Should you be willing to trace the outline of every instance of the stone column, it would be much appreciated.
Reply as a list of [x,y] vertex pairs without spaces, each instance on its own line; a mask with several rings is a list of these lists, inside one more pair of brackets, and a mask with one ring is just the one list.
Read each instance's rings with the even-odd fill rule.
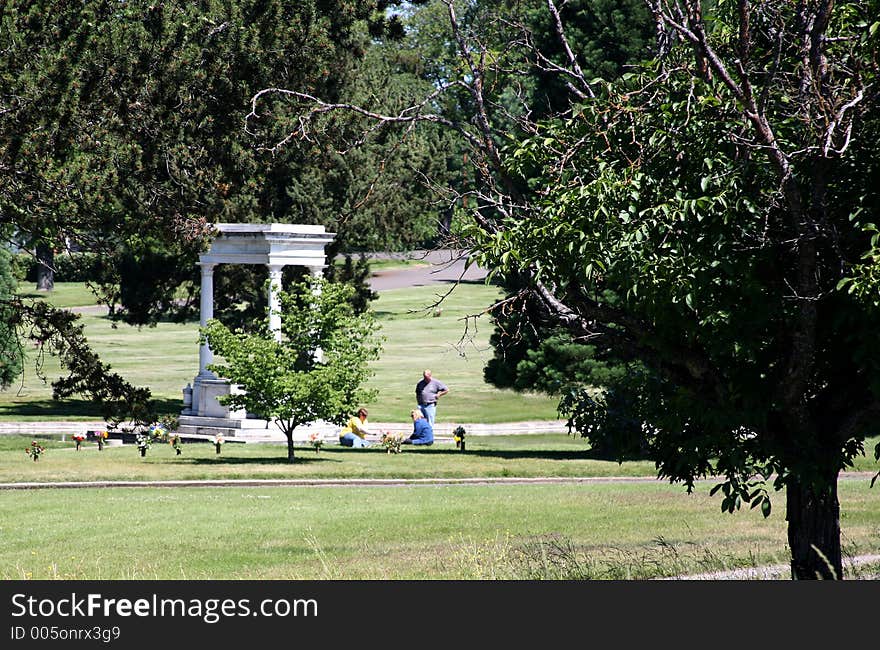
[[[200,315],[200,326],[204,327],[213,316],[214,299],[213,294],[213,273],[215,264],[200,262],[201,272]],[[199,371],[198,376],[205,378],[217,378],[211,371],[207,370],[207,366],[213,362],[213,353],[207,343],[201,343],[199,353]]]
[[283,265],[273,264],[269,265],[269,277],[270,279],[268,293],[269,317],[269,328],[274,334],[275,339],[280,342],[282,334],[281,329],[281,309],[279,293],[282,289],[282,285]]
[[[313,280],[317,280],[323,278],[323,270],[324,266],[310,266],[308,267],[310,275]],[[317,347],[314,354],[314,359],[319,363],[323,362],[323,352],[321,348]],[[321,288],[315,281],[313,284],[313,294],[318,297],[321,293]]]

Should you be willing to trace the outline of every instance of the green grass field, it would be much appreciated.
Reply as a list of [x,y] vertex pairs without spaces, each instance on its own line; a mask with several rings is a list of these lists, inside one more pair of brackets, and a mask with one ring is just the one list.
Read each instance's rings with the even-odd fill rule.
[[[448,422],[502,422],[556,418],[556,400],[545,396],[496,389],[483,382],[483,366],[492,355],[488,342],[492,327],[484,316],[476,329],[469,322],[469,335],[464,341],[465,316],[482,311],[501,294],[498,288],[479,284],[463,284],[444,303],[440,318],[423,309],[435,301],[440,288],[420,287],[385,291],[374,304],[386,340],[382,358],[374,364],[375,374],[367,384],[379,391],[377,400],[368,406],[373,421],[406,421],[414,402],[414,387],[425,367],[450,386],[451,393],[443,399],[438,416]],[[88,340],[110,366],[134,384],[149,386],[165,411],[173,413],[182,408],[182,388],[195,377],[198,367],[197,323],[160,323],[153,328],[116,327],[101,313],[86,313],[81,316]],[[0,393],[0,420],[94,419],[100,414],[94,406],[78,399],[60,403],[51,400],[51,387],[37,376],[33,357],[22,382]],[[58,306],[71,307],[80,304],[94,304],[94,298],[82,284],[58,284],[54,292],[40,296]],[[40,361],[42,374],[50,381],[62,373],[56,359],[47,357]]]
[[[467,439],[467,452],[461,453],[450,443],[438,443],[428,448],[407,447],[400,455],[388,454],[379,446],[354,451],[331,443],[318,452],[305,444],[297,447],[297,462],[291,464],[286,461],[286,446],[273,444],[225,444],[219,456],[208,443],[186,443],[179,457],[168,444],[155,444],[142,459],[133,445],[107,447],[99,453],[93,443],[87,441],[79,453],[70,437],[63,443],[57,437],[39,439],[48,451],[36,462],[29,460],[24,451],[32,438],[16,435],[0,435],[0,483],[105,480],[298,479],[382,478],[563,477],[655,477],[654,463],[643,461],[616,462],[595,457],[583,439],[562,434],[537,434],[505,436],[472,436]],[[877,472],[880,467],[871,457],[860,456],[854,469],[861,472]],[[876,438],[868,443],[873,448]]]
[[[767,520],[754,510],[728,515],[719,512],[719,499],[708,497],[706,484],[689,496],[679,486],[631,484],[310,488],[53,489],[0,492],[0,579],[447,579],[646,578],[787,562],[784,508],[779,504]],[[843,540],[848,555],[880,551],[880,515],[875,496],[862,481],[841,481]]]
[[106,448],[99,453],[93,443],[85,442],[82,451],[76,453],[73,441],[40,440],[47,450],[37,463],[29,460],[24,451],[31,439],[23,436],[0,436],[0,482],[41,482],[46,481],[204,479],[381,478],[418,478],[525,477],[654,476],[653,464],[648,462],[617,463],[592,457],[584,440],[560,434],[473,437],[467,439],[467,452],[461,453],[450,443],[438,443],[428,448],[407,447],[400,455],[388,454],[379,446],[355,451],[332,443],[317,452],[305,444],[297,448],[297,463],[286,462],[286,445],[264,444],[225,444],[219,456],[212,445],[204,443],[186,443],[179,457],[168,444],[155,444],[142,459],[133,445]]
[[[0,579],[517,579],[650,578],[787,562],[784,495],[775,492],[770,518],[748,509],[731,516],[720,512],[720,499],[707,496],[713,481],[699,483],[695,494],[659,481],[502,485],[406,485],[390,487],[281,487],[58,489],[0,490]],[[189,443],[178,457],[168,444],[155,444],[143,459],[132,444],[98,451],[90,442],[78,453],[70,439],[40,438],[48,451],[35,463],[23,452],[31,437],[0,435],[0,482],[50,482],[96,480],[364,478],[445,479],[484,477],[654,477],[652,462],[615,463],[593,456],[581,438],[548,434],[528,436],[470,436],[466,454],[447,443],[390,456],[381,449],[349,450],[330,444],[318,454],[308,446],[298,447],[296,464],[287,463],[284,446],[227,444],[218,456],[210,444]],[[462,341],[464,316],[483,310],[498,294],[497,288],[464,284],[447,301],[439,318],[424,310],[441,290],[434,287],[387,291],[374,303],[388,343],[371,382],[382,392],[370,407],[374,421],[404,419],[412,403],[412,387],[426,366],[453,389],[439,407],[442,420],[495,422],[554,417],[554,400],[493,389],[482,382],[482,367],[489,355],[487,322]],[[133,381],[150,386],[171,412],[178,407],[180,387],[190,380],[197,366],[196,325],[159,324],[156,328],[115,328],[97,312],[82,316],[90,340],[114,368]],[[870,457],[859,457],[853,474],[840,481],[842,539],[846,556],[880,552],[880,508],[868,482],[879,465]],[[96,417],[93,406],[83,401],[51,402],[49,389],[30,374],[22,387],[1,394],[0,409],[3,419]],[[61,286],[48,298],[70,307],[82,299],[82,286]],[[42,370],[47,377],[58,376],[57,361],[46,359]]]
[[[784,494],[773,493],[774,510],[767,520],[757,511],[743,510],[732,516],[720,513],[720,497],[708,497],[713,481],[699,482],[695,495],[661,481],[597,482],[586,484],[532,485],[403,485],[399,486],[56,489],[1,490],[0,500],[0,579],[450,579],[647,578],[786,562]],[[318,453],[305,445],[297,450],[298,463],[286,463],[284,445],[225,444],[219,456],[210,444],[187,443],[179,457],[168,444],[155,444],[142,459],[132,444],[98,451],[91,442],[77,453],[71,440],[40,438],[47,450],[36,463],[23,452],[30,437],[0,436],[0,482],[46,482],[95,480],[363,478],[578,477],[653,477],[653,464],[646,462],[617,463],[593,458],[582,440],[562,435],[471,436],[464,454],[448,443],[391,455],[380,449],[352,450],[329,445]],[[867,472],[840,481],[842,540],[849,556],[880,552],[880,510]],[[877,463],[860,457],[858,471],[877,471]]]

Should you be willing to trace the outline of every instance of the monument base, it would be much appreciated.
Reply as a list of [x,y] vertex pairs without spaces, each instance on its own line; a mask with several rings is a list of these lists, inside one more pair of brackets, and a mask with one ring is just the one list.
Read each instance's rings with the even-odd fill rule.
[[218,398],[242,392],[239,386],[231,384],[225,379],[206,376],[196,376],[191,389],[191,396],[187,401],[186,396],[189,386],[184,390],[185,400],[182,414],[196,416],[237,420],[243,420],[249,417],[244,409],[232,410],[219,402]]
[[[192,386],[184,389],[184,407],[179,418],[178,432],[184,435],[220,436],[250,442],[286,442],[286,436],[275,422],[262,419],[243,410],[231,410],[219,403],[218,398],[228,395],[243,392],[239,386],[230,384],[227,380],[214,377],[197,376]],[[294,433],[294,440],[299,442],[306,441],[311,433],[317,431],[328,440],[335,438],[339,430],[338,426],[319,421],[311,424],[298,427]]]
[[[214,436],[219,435],[225,438],[232,438],[249,442],[285,443],[287,438],[275,422],[254,418],[237,419],[188,415],[180,415],[178,431],[181,435],[207,435]],[[317,431],[324,439],[331,441],[337,438],[340,427],[332,424],[319,422],[297,427],[294,433],[294,442],[306,442],[312,432]]]

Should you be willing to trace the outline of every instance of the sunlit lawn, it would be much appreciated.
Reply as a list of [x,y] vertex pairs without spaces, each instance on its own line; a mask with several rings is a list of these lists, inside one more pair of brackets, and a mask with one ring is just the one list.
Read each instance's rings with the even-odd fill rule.
[[[406,421],[414,402],[414,387],[424,369],[429,368],[452,389],[442,401],[437,416],[447,422],[506,422],[537,419],[556,419],[556,399],[493,388],[483,381],[483,367],[492,354],[488,342],[491,326],[484,316],[476,328],[471,321],[466,339],[460,342],[465,332],[464,316],[485,310],[500,294],[499,288],[478,284],[459,286],[444,303],[441,317],[433,317],[430,312],[408,313],[432,304],[441,288],[419,287],[386,291],[372,304],[378,313],[385,341],[383,357],[373,365],[377,374],[367,384],[379,391],[378,398],[368,406],[373,421]],[[111,368],[133,383],[148,386],[167,412],[178,412],[182,405],[182,388],[193,379],[198,369],[197,323],[161,323],[151,328],[136,328],[120,324],[116,328],[104,315],[89,313],[81,316],[89,341]],[[51,387],[37,376],[34,363],[30,363],[23,381],[0,393],[0,419],[95,419],[100,413],[92,404],[76,400],[60,403],[51,401]],[[49,302],[68,307],[78,302],[93,303],[94,299],[82,284],[58,284],[56,291],[44,296]],[[40,359],[40,371],[50,381],[62,374],[56,358]],[[31,362],[35,361],[35,352],[31,350]]]
[[[695,495],[660,481],[546,485],[409,485],[390,487],[103,488],[0,490],[0,578],[123,579],[296,579],[643,578],[786,562],[784,494],[772,493],[774,509],[767,520],[757,511],[744,510],[732,516],[720,513],[720,497],[707,497],[713,481],[699,482]],[[78,453],[70,440],[39,438],[47,450],[36,463],[23,452],[30,437],[0,436],[0,482],[193,479],[425,478],[516,477],[652,477],[655,470],[650,462],[617,463],[593,457],[581,439],[561,434],[470,437],[466,453],[447,443],[391,455],[380,449],[352,450],[329,444],[321,452],[299,446],[295,464],[286,463],[284,446],[227,443],[218,456],[210,444],[187,443],[179,457],[168,444],[155,444],[142,459],[132,444],[98,451],[88,441]],[[867,472],[840,480],[844,548],[851,555],[880,552],[880,509]],[[877,464],[861,457],[857,470],[877,472]]]
[[58,438],[39,440],[48,449],[37,462],[29,460],[24,450],[32,439],[24,436],[0,436],[0,482],[84,481],[89,480],[143,480],[357,478],[383,478],[563,477],[654,476],[653,464],[648,462],[629,462],[622,464],[593,457],[582,439],[559,434],[505,436],[472,436],[467,439],[467,452],[461,453],[451,442],[437,443],[429,448],[406,447],[400,455],[388,454],[379,446],[359,451],[327,443],[319,453],[306,444],[296,447],[297,461],[291,464],[286,461],[286,445],[226,443],[218,456],[213,446],[205,443],[186,443],[179,457],[168,444],[154,444],[145,457],[140,457],[135,446],[107,447],[99,452],[93,442],[85,442],[79,453],[69,435],[64,443]]
[[[226,443],[218,456],[212,445],[205,443],[186,443],[179,457],[168,444],[155,443],[144,458],[140,457],[134,445],[107,447],[99,453],[94,443],[86,441],[79,453],[69,435],[63,443],[58,436],[38,438],[47,450],[37,462],[29,460],[24,450],[32,438],[19,435],[0,435],[0,482],[42,482],[104,480],[292,479],[397,478],[550,477],[656,477],[654,464],[647,461],[628,461],[621,464],[598,457],[591,452],[583,439],[562,434],[536,434],[501,436],[471,436],[467,438],[467,451],[461,452],[450,442],[439,442],[428,448],[405,447],[402,454],[388,454],[379,446],[356,451],[330,442],[319,453],[305,443],[296,447],[296,463],[287,463],[285,445]],[[855,471],[876,473],[880,467],[871,454],[856,458]],[[878,439],[872,439],[868,444],[871,450]]]
[[[50,489],[0,492],[0,579],[300,579],[639,578],[787,562],[783,495],[776,495],[774,512],[765,520],[757,510],[722,515],[717,497],[707,497],[708,485],[701,484],[694,495],[661,483],[603,485],[426,486],[341,488],[337,487],[302,488]],[[849,555],[880,552],[880,510],[865,480],[841,481],[843,543]]]
[[55,283],[53,292],[40,292],[35,290],[35,282],[20,282],[18,288],[18,296],[27,299],[39,299],[44,300],[58,308],[66,308],[93,305],[96,301],[94,293],[83,283],[75,283],[61,282]]

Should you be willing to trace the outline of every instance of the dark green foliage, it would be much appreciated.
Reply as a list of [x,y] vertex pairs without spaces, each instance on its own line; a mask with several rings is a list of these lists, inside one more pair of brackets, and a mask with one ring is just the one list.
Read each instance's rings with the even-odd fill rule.
[[[483,369],[486,381],[500,388],[512,388],[516,390],[536,390],[552,395],[562,395],[578,388],[607,386],[627,373],[624,368],[608,361],[608,351],[575,339],[570,332],[553,321],[535,298],[520,290],[514,300],[509,299],[493,318],[496,327],[489,340],[494,350],[494,356]],[[613,296],[609,294],[608,299],[615,302]]]
[[[374,128],[368,119],[338,115],[319,120],[313,127],[318,134],[310,141],[295,141],[285,148],[298,150],[310,163],[287,181],[284,197],[294,211],[293,221],[304,223],[322,223],[337,234],[339,250],[343,252],[409,250],[431,244],[437,239],[439,215],[443,207],[439,195],[425,183],[428,178],[445,182],[453,173],[448,168],[448,160],[456,158],[459,145],[451,134],[436,126],[429,126],[404,133],[394,128]],[[340,91],[346,101],[381,113],[396,114],[432,91],[431,86],[423,78],[423,65],[417,56],[393,42],[373,44]]]
[[14,278],[20,282],[33,279],[35,282],[36,272],[33,255],[26,253],[17,253],[10,256],[10,267]]
[[369,308],[369,303],[379,297],[371,288],[369,282],[371,273],[368,261],[364,255],[358,256],[357,261],[353,261],[351,255],[345,255],[342,267],[335,265],[328,266],[325,276],[328,281],[349,285],[353,289],[349,302],[355,314],[364,314]]
[[[609,80],[617,78],[625,69],[651,57],[654,46],[655,29],[652,17],[644,0],[574,0],[563,4],[557,2],[569,43],[587,80],[599,78]],[[537,119],[569,110],[570,94],[564,84],[566,79],[559,74],[543,73],[538,75],[530,103]],[[523,11],[535,45],[549,58],[563,65],[567,63],[566,56],[559,39],[554,22],[544,3],[528,8]]]
[[24,351],[18,333],[13,325],[14,309],[12,302],[17,291],[17,282],[13,273],[12,262],[12,255],[5,245],[0,244],[0,388],[5,389],[17,379],[22,374]]
[[[125,320],[134,323],[153,323],[167,313],[173,320],[181,321],[197,316],[196,304],[197,298],[195,289],[200,269],[195,265],[181,265],[177,254],[167,251],[155,238],[145,241],[134,241],[127,247],[119,251],[115,257],[115,276],[118,280],[112,290],[125,310]],[[104,271],[107,267],[101,266],[98,271]],[[105,271],[100,277],[107,277]]]
[[[89,252],[73,252],[53,256],[54,282],[98,282],[102,280],[106,264],[101,255]],[[17,279],[36,283],[37,275],[37,263],[33,255],[26,253],[17,253],[13,259],[13,266]]]
[[[268,305],[268,269],[260,265],[228,265],[224,264],[215,268],[214,277],[214,314],[216,319],[231,329],[240,329],[252,331],[263,322]],[[298,270],[286,267],[283,286],[288,286],[288,274]]]
[[[268,85],[295,85],[334,95],[368,45],[361,22],[371,15],[372,3],[259,1],[162,4],[97,0],[74,5],[45,1],[7,3],[2,23],[10,45],[0,56],[0,70],[13,101],[0,115],[0,164],[15,173],[0,175],[0,213],[25,237],[38,236],[60,251],[68,235],[109,262],[102,286],[109,302],[122,304],[115,316],[134,323],[151,322],[162,315],[155,307],[173,305],[168,290],[188,280],[209,221],[298,221],[301,215],[286,190],[312,160],[294,147],[274,155],[258,146],[284,132],[267,130],[258,121],[250,123],[258,138],[243,129],[252,94]],[[154,264],[157,255],[175,263],[181,271],[143,274],[158,283],[121,291],[120,283],[133,284],[141,274],[130,270]],[[272,105],[278,118],[287,112],[282,102]],[[322,215],[329,221],[338,209]]]

